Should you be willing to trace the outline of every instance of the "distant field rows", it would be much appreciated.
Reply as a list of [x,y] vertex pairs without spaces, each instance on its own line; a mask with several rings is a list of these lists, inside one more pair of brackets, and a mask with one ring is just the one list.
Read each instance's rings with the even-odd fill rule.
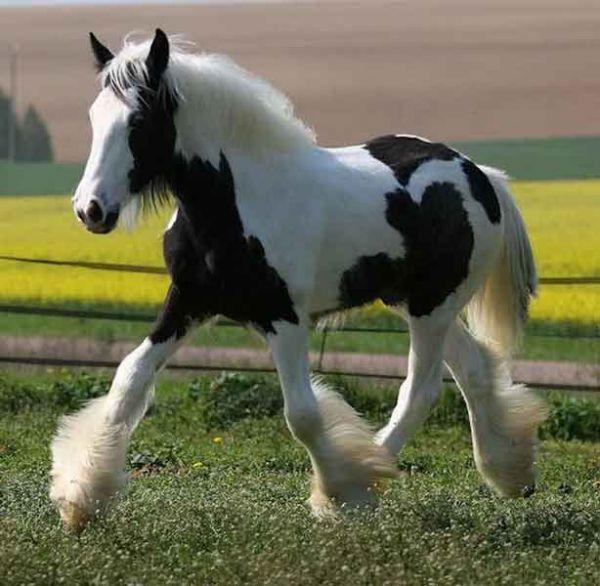
[[[133,234],[122,231],[103,237],[89,235],[75,222],[67,196],[48,196],[39,198],[19,197],[4,197],[0,199],[0,255],[67,260],[99,261],[162,266],[161,236],[170,212],[166,210],[157,216],[145,218]],[[581,181],[515,182],[514,188],[530,232],[537,258],[540,275],[547,277],[572,276],[600,276],[600,180]],[[12,261],[0,261],[0,301],[54,304],[66,303],[154,305],[161,302],[168,284],[166,276],[98,271],[76,268],[24,264]],[[544,321],[586,323],[597,321],[600,314],[600,286],[565,286],[543,287],[533,307],[533,319]]]

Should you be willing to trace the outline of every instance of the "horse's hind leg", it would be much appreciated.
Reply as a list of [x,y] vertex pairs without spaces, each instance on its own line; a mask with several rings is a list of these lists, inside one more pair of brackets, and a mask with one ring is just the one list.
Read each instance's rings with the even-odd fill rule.
[[513,386],[507,369],[489,348],[474,338],[458,319],[452,326],[446,341],[444,358],[464,397],[468,408],[471,426],[475,461],[478,469],[487,483],[498,493],[505,496],[516,496],[534,487],[534,463],[537,428],[547,415],[544,402],[533,393],[522,386]]
[[410,343],[407,377],[401,386],[395,408],[387,425],[379,431],[376,438],[378,443],[386,447],[390,454],[396,455],[425,420],[440,394],[442,382],[442,366],[444,341],[451,319],[441,308],[429,316],[417,318],[409,317]]
[[312,461],[314,473],[312,491],[309,502],[316,516],[326,516],[334,512],[333,503],[354,505],[374,503],[375,497],[372,488],[379,477],[396,475],[396,469],[388,453],[374,442],[373,433],[367,423],[336,393],[327,388],[320,380],[310,378],[308,356],[308,331],[305,325],[295,325],[279,321],[275,326],[276,332],[267,336],[280,379],[284,396],[285,415],[289,428],[296,439],[306,447]]
[[79,412],[64,417],[61,421],[52,444],[53,467],[51,472],[52,482],[50,495],[66,525],[74,529],[81,529],[100,510],[121,491],[128,477],[124,471],[128,440],[136,425],[143,416],[152,397],[153,383],[157,372],[176,349],[188,323],[187,318],[181,313],[176,293],[171,289],[162,314],[153,333],[121,362],[108,394],[91,401]]

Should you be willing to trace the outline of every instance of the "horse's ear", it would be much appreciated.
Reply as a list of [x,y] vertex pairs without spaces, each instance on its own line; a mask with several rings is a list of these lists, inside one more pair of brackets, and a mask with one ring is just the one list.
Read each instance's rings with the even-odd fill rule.
[[91,31],[89,34],[92,51],[95,59],[96,68],[100,71],[102,71],[108,62],[112,60],[114,56],[112,52],[98,40],[94,34]]
[[151,84],[157,85],[168,64],[170,50],[168,36],[160,29],[156,29],[155,36],[150,49],[146,62],[147,69]]

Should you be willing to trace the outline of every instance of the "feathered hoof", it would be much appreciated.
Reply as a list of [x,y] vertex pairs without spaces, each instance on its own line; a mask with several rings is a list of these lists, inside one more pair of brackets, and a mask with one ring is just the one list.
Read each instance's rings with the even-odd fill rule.
[[79,533],[86,527],[93,518],[93,514],[86,509],[70,501],[63,500],[55,503],[65,528],[72,532]]
[[478,449],[475,453],[476,466],[488,485],[498,496],[506,498],[515,498],[532,495],[536,481],[535,468],[536,442],[535,437],[519,441],[495,434],[490,434],[487,439],[485,450]]
[[475,431],[475,459],[477,467],[488,485],[501,497],[514,498],[531,495],[536,482],[535,464],[538,440],[537,431],[548,415],[548,408],[545,402],[533,392],[515,385],[509,390],[495,396],[495,421],[483,430]]
[[339,507],[329,498],[325,494],[318,490],[313,490],[310,497],[307,501],[309,505],[314,518],[319,521],[326,521],[339,520],[341,517]]
[[342,512],[360,508],[374,508],[378,503],[378,488],[384,478],[398,478],[398,471],[394,459],[389,453],[386,448],[375,443],[373,429],[343,399],[340,395],[330,390],[318,380],[313,380],[319,407],[323,430],[319,448],[313,452],[313,463],[314,473],[309,503],[315,516],[319,518],[330,518]]
[[316,520],[332,520],[341,519],[345,513],[361,510],[375,510],[379,504],[379,493],[384,481],[380,480],[371,486],[356,485],[339,486],[329,494],[316,476],[312,480],[311,496],[307,501]]

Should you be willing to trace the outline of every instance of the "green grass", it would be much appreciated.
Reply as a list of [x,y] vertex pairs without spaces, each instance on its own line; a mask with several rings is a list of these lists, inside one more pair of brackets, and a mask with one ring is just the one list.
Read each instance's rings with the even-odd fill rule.
[[[47,497],[49,442],[59,415],[104,390],[107,381],[70,376],[64,373],[54,378],[0,377],[0,583],[135,584],[581,584],[596,584],[600,553],[600,471],[597,442],[545,439],[540,447],[539,491],[528,500],[499,500],[483,487],[474,468],[464,414],[459,402],[448,394],[429,425],[403,452],[397,463],[408,475],[386,487],[379,510],[352,513],[338,523],[315,523],[304,502],[308,492],[308,460],[302,449],[292,441],[283,424],[274,379],[202,379],[191,385],[179,380],[160,384],[156,405],[135,434],[130,454],[134,476],[128,494],[108,516],[77,537],[63,532]],[[553,417],[557,429],[546,428],[546,436],[558,437],[567,428],[566,437],[600,438],[598,404],[568,400],[568,409],[556,398]],[[356,405],[376,420],[381,420],[393,397],[392,390],[369,391],[351,386],[344,391]]]
[[453,143],[453,147],[466,154],[479,164],[486,164],[506,170],[511,177],[522,180],[586,179],[600,177],[600,158],[596,155],[600,149],[600,137],[568,137],[474,141]]
[[83,170],[83,165],[72,163],[14,163],[6,161],[0,161],[0,195],[42,195],[71,193],[75,188]]

